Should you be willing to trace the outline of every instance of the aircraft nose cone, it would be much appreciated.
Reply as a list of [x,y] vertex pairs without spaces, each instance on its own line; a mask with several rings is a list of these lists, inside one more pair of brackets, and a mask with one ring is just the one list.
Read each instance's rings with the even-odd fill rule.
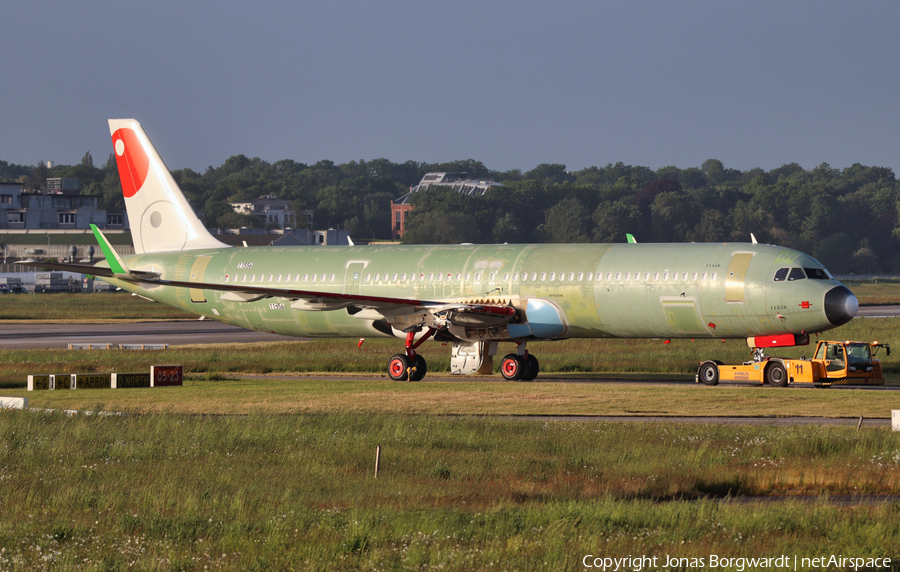
[[824,304],[826,316],[830,323],[835,326],[840,326],[850,321],[857,313],[859,304],[857,298],[849,289],[844,286],[837,286],[826,293],[824,300]]

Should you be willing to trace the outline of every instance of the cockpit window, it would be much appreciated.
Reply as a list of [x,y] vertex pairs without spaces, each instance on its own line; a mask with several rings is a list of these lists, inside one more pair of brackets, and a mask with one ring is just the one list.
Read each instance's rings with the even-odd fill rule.
[[788,281],[791,281],[803,279],[807,276],[806,275],[802,268],[791,268],[788,278]]
[[784,281],[786,278],[788,274],[789,270],[788,268],[781,268],[775,272],[774,281]]
[[804,268],[806,275],[809,279],[827,280],[831,279],[827,272],[823,269],[819,268]]

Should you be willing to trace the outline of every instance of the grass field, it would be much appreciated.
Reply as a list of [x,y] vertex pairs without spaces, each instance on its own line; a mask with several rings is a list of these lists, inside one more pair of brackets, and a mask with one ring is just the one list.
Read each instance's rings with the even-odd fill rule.
[[[742,561],[712,567],[709,555],[734,558],[798,556],[798,570],[816,568],[801,559],[817,557],[892,558],[891,569],[900,570],[900,503],[892,498],[864,503],[858,495],[900,495],[900,435],[885,428],[777,427],[550,421],[497,415],[689,415],[885,417],[900,405],[896,392],[781,389],[741,386],[579,383],[580,377],[693,379],[696,362],[713,357],[738,363],[749,356],[743,341],[577,340],[528,346],[541,359],[542,375],[536,383],[507,383],[495,377],[412,383],[391,382],[383,372],[387,357],[402,347],[399,340],[370,340],[357,350],[355,340],[292,341],[249,345],[185,346],[160,352],[42,350],[0,351],[0,385],[3,395],[28,396],[32,409],[84,409],[128,414],[72,416],[38,411],[0,412],[0,570],[581,570],[584,557],[657,557],[656,569],[752,570]],[[183,363],[190,377],[181,388],[25,392],[27,373],[142,371],[157,363]],[[826,335],[829,339],[894,340],[899,319],[856,320]],[[166,310],[160,306],[120,295],[95,310],[107,319],[123,319],[130,304]],[[450,348],[431,343],[421,346],[431,372],[447,372]],[[894,381],[900,374],[894,358],[879,356]],[[813,346],[777,351],[778,356],[810,355]],[[664,567],[666,558],[701,559],[705,562]],[[344,377],[322,381],[314,372],[347,372]],[[382,447],[381,471],[373,478],[376,445]],[[836,495],[850,495],[850,502],[831,502]],[[100,295],[50,298],[106,298]]]
[[[900,558],[900,504],[893,502],[833,504],[828,495],[900,494],[900,435],[881,429],[736,427],[699,425],[556,422],[384,414],[251,415],[247,417],[162,415],[70,417],[31,411],[0,414],[0,569],[155,570],[581,570],[583,556],[734,557],[838,555]],[[742,495],[793,495],[797,500],[763,504],[720,500]],[[376,445],[383,447],[380,476],[373,477]],[[800,500],[802,494],[818,495],[815,501]]]
[[0,296],[0,322],[14,322],[19,321],[96,323],[118,321],[196,319],[196,315],[136,297],[124,292],[77,294],[10,294]]

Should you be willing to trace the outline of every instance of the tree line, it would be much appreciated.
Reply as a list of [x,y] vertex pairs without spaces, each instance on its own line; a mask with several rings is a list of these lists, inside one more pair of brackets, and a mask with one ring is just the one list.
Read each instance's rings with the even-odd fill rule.
[[[383,159],[336,164],[328,160],[309,165],[286,159],[272,163],[238,154],[200,174],[190,169],[174,170],[173,175],[208,227],[264,226],[257,217],[235,213],[228,204],[271,194],[289,200],[295,210],[312,209],[316,228],[342,228],[361,239],[386,238],[391,231],[390,201],[403,196],[429,171],[467,172],[472,179],[490,179],[503,183],[481,196],[464,196],[438,186],[411,196],[415,209],[410,213],[403,242],[413,244],[431,243],[624,242],[626,233],[634,234],[640,242],[686,242],[749,241],[752,232],[759,241],[794,248],[811,254],[836,273],[900,272],[900,189],[892,169],[858,164],[839,170],[824,163],[808,170],[793,162],[768,171],[730,169],[714,158],[695,168],[664,167],[656,170],[619,163],[573,171],[560,164],[542,164],[529,171],[493,171],[474,159],[440,164],[412,162],[396,163]],[[95,167],[89,152],[77,166],[19,166],[0,161],[0,180],[20,180],[29,188],[39,188],[50,177],[76,177],[82,180],[83,193],[100,195],[102,209],[124,210],[115,162],[112,154],[102,168]]]

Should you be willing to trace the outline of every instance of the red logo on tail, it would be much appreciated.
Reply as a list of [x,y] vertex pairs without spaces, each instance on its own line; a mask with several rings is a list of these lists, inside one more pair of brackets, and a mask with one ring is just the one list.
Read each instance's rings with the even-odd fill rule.
[[132,129],[123,128],[118,130],[112,135],[112,139],[124,197],[129,198],[135,195],[141,188],[147,176],[149,168],[149,158],[143,148],[136,134]]

